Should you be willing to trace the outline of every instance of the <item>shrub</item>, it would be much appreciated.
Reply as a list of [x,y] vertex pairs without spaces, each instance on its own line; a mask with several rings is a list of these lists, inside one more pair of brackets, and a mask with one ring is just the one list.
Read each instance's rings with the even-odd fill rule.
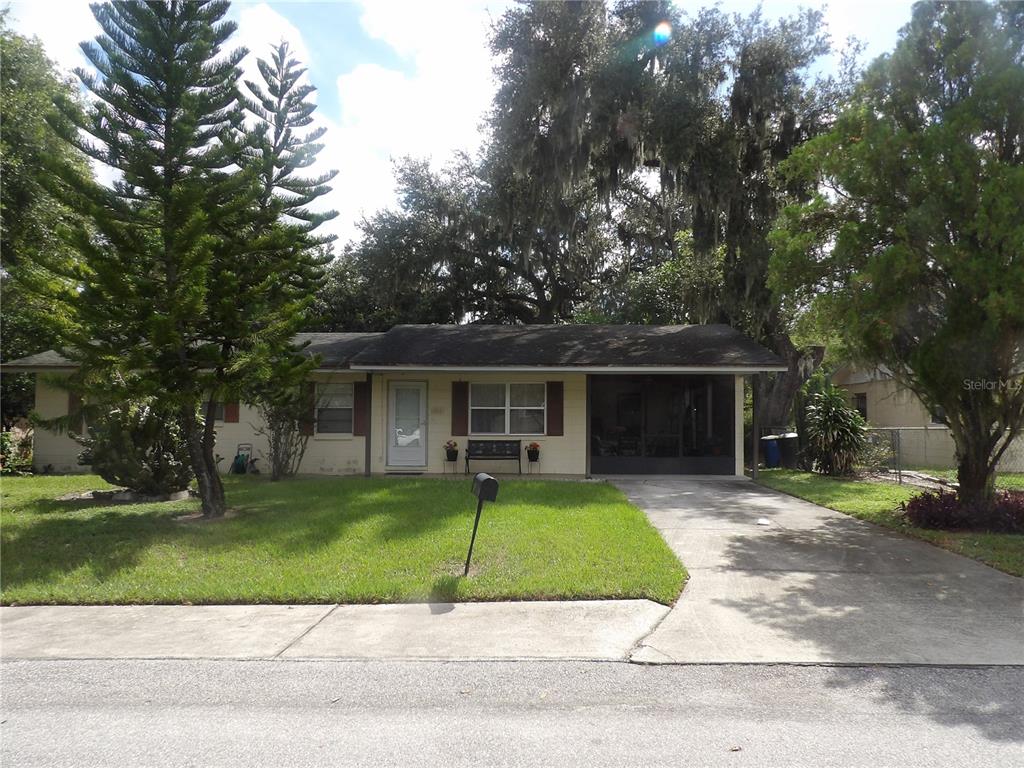
[[958,529],[968,527],[972,524],[968,511],[960,504],[956,493],[943,491],[932,492],[927,491],[912,497],[909,501],[901,503],[901,508],[908,521],[916,527],[942,529]]
[[12,431],[1,431],[0,436],[0,473],[7,474],[23,474],[32,471],[32,441],[31,434]]
[[893,444],[888,434],[884,432],[873,432],[867,434],[865,444],[857,460],[857,466],[871,472],[883,471],[893,469],[895,465]]
[[187,446],[178,419],[149,401],[118,406],[91,421],[87,436],[75,436],[84,449],[79,456],[79,463],[89,466],[107,482],[124,487],[141,494],[158,495],[173,493],[186,489],[193,477]]
[[956,493],[944,491],[932,492],[928,491],[917,495],[900,505],[907,520],[917,527],[950,530],[979,530],[1010,533],[1024,533],[1024,492],[1006,491],[997,493],[993,501],[985,505],[963,504]]
[[806,454],[816,470],[829,475],[838,476],[851,474],[864,449],[866,441],[866,425],[861,415],[847,404],[845,393],[829,384],[818,392],[809,394],[805,418],[807,439]]
[[263,424],[255,428],[255,433],[267,439],[268,447],[267,457],[273,482],[297,474],[307,448],[311,433],[302,426],[316,409],[315,395],[306,387],[288,387],[273,387],[258,393],[254,399]]

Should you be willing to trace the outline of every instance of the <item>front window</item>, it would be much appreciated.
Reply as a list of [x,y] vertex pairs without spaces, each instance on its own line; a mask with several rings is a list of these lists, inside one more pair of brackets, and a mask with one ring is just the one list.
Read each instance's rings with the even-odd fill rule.
[[867,395],[866,393],[854,393],[853,400],[854,409],[858,411],[862,418],[868,420]]
[[[215,422],[223,422],[225,417],[225,410],[223,402],[213,402],[213,411],[214,415],[213,418]],[[209,402],[203,404],[202,412],[201,412],[204,418],[208,412]]]
[[470,387],[470,429],[473,434],[543,435],[545,431],[546,413],[546,386],[542,383],[520,383],[512,384],[490,383],[472,383]]
[[331,384],[317,384],[317,403],[316,432],[321,433],[330,433],[351,434],[353,421],[353,383],[333,383]]

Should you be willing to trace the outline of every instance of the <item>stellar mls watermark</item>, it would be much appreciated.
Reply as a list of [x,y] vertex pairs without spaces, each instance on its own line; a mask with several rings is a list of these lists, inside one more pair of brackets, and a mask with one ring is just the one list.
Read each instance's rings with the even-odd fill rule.
[[1019,391],[1024,390],[1024,377],[1017,377],[1009,379],[989,379],[985,378],[973,379],[965,378],[962,383],[965,390],[972,391]]

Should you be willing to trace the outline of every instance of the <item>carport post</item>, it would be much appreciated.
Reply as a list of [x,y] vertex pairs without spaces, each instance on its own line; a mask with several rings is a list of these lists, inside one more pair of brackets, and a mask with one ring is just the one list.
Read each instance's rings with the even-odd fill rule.
[[591,420],[592,404],[592,374],[585,374],[586,401],[585,420],[585,428],[586,432],[585,437],[586,450],[585,457],[585,478],[591,479],[592,435],[592,424]]
[[759,387],[761,379],[761,374],[753,374],[751,378],[752,396],[752,449],[751,453],[752,459],[752,477],[755,481],[758,477],[759,456],[760,406]]
[[368,400],[367,405],[366,426],[364,440],[364,474],[367,478],[371,476],[371,469],[372,455],[371,451],[372,439],[372,429],[373,415],[372,411],[373,391],[373,376],[372,372],[367,372],[366,377],[367,396]]

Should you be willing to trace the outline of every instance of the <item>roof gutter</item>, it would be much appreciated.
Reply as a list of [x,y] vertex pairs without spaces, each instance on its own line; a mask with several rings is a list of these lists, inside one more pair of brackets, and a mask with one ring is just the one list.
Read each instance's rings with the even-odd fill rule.
[[379,372],[396,371],[439,372],[537,372],[621,374],[644,373],[701,373],[736,374],[741,375],[765,372],[780,372],[787,371],[789,367],[782,365],[727,366],[442,366],[420,365],[365,365],[351,364],[350,371],[375,371]]
[[[780,365],[736,366],[440,366],[418,365],[351,365],[347,367],[317,368],[311,372],[322,374],[356,372],[512,372],[541,373],[649,374],[663,373],[670,374],[721,374],[744,375],[765,372],[783,372],[788,370],[787,366]],[[4,372],[31,373],[73,373],[79,366],[35,366],[1,365]]]
[[12,373],[72,373],[78,370],[78,365],[58,366],[28,365],[5,364],[0,364],[0,371]]

